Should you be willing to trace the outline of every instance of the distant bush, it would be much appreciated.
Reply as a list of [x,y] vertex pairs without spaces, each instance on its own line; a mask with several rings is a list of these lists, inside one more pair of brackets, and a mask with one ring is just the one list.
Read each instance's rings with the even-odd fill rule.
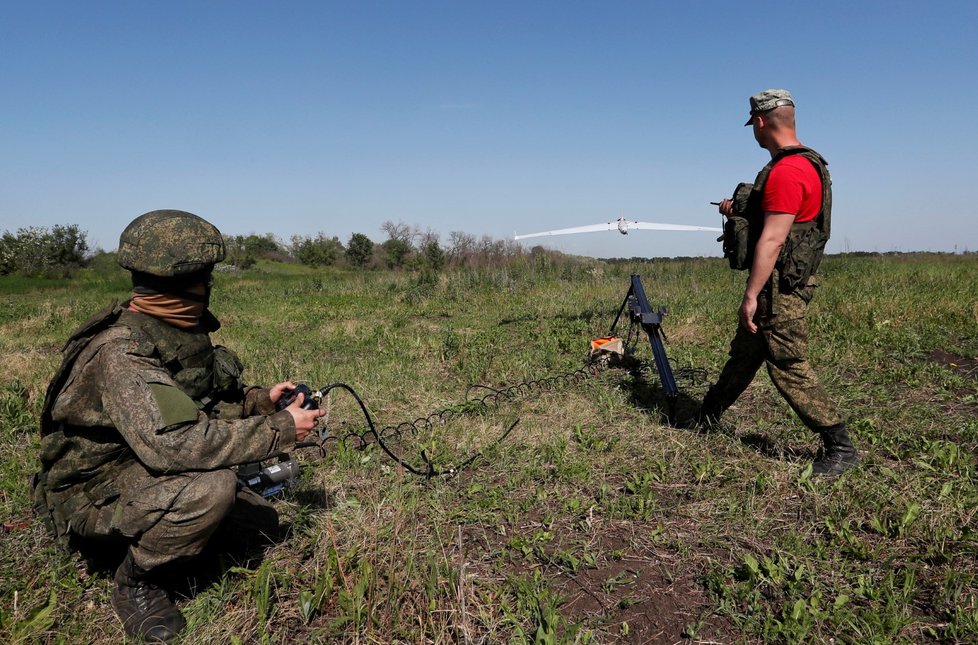
[[0,240],[0,275],[15,274],[30,276],[68,277],[85,264],[88,250],[87,233],[80,230],[76,224],[66,226],[56,225],[50,229],[43,227],[30,227],[18,229],[15,234],[5,231]]
[[391,269],[403,267],[406,263],[410,254],[412,253],[413,249],[409,242],[399,239],[392,238],[387,240],[381,245],[383,252],[384,261],[387,267]]
[[225,243],[227,250],[226,263],[242,269],[246,269],[254,265],[257,260],[262,258],[277,261],[287,261],[291,260],[283,244],[270,233],[262,235],[251,234],[246,236],[239,235],[233,236],[225,236]]
[[358,267],[364,267],[369,263],[373,254],[374,246],[374,242],[368,237],[361,233],[354,233],[349,240],[345,251],[347,260],[351,266]]
[[292,255],[301,263],[313,266],[330,266],[336,264],[337,260],[344,256],[345,250],[337,236],[329,237],[322,233],[314,237],[292,236]]
[[437,272],[442,270],[446,263],[446,255],[436,238],[423,243],[419,255],[422,269],[428,271]]

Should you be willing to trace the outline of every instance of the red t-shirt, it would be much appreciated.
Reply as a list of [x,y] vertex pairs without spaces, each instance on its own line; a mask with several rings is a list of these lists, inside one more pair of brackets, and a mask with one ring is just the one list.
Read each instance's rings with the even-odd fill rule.
[[781,159],[772,169],[764,186],[762,206],[764,212],[794,213],[796,223],[807,222],[815,219],[821,209],[822,195],[822,188],[820,176],[811,162],[803,156],[796,154]]

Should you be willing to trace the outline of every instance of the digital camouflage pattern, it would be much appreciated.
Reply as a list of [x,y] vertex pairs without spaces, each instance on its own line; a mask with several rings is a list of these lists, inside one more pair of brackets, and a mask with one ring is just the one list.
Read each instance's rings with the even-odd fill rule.
[[188,212],[176,210],[156,210],[142,215],[129,224],[120,237],[117,260],[120,265],[129,270],[161,277],[171,277],[187,275],[208,269],[225,258],[226,250],[220,231],[206,220]]
[[782,89],[770,89],[758,93],[750,97],[750,117],[744,126],[751,125],[754,115],[758,113],[764,113],[777,107],[788,106],[794,106],[794,101],[789,91]]
[[755,335],[740,325],[730,347],[729,358],[720,375],[716,384],[711,387],[704,399],[701,415],[706,418],[716,419],[735,402],[752,381],[760,367],[766,363],[769,375],[774,385],[806,426],[815,431],[840,424],[842,420],[816,376],[807,358],[808,342],[807,309],[816,288],[816,279],[810,278],[806,286],[788,293],[774,292],[773,302],[766,289],[758,299],[758,312],[754,319],[759,329]]
[[750,208],[753,184],[741,182],[735,189],[732,198],[733,215],[727,217],[724,223],[723,234],[721,238],[723,254],[732,270],[749,270],[753,261],[753,251],[759,238],[763,223],[747,219],[751,212],[756,221],[758,208]]
[[794,101],[792,96],[788,90],[782,89],[769,89],[760,92],[750,97],[749,102],[752,113],[768,111],[776,107],[788,105],[794,106]]
[[62,387],[50,390],[44,406],[51,420],[42,429],[39,502],[52,513],[56,531],[86,538],[130,540],[135,561],[145,569],[198,553],[231,507],[241,503],[232,466],[264,459],[295,444],[295,425],[288,411],[276,412],[266,389],[244,387],[240,380],[240,362],[226,349],[213,347],[207,332],[182,331],[150,316],[116,309],[117,319],[107,328],[96,332],[73,358]]

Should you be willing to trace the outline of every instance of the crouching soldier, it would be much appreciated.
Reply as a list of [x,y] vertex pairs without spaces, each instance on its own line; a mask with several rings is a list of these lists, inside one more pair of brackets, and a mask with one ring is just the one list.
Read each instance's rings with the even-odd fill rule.
[[213,267],[225,257],[224,241],[218,229],[198,216],[183,211],[159,210],[137,217],[121,234],[117,262],[132,273],[132,299],[99,313],[80,327],[65,344],[63,363],[48,388],[41,419],[41,470],[34,478],[35,508],[49,523],[59,543],[68,548],[92,541],[115,541],[129,547],[115,574],[112,604],[128,635],[151,641],[168,642],[184,629],[186,622],[173,603],[164,582],[177,563],[199,554],[217,530],[272,534],[278,531],[278,515],[269,503],[248,489],[240,487],[232,466],[258,461],[291,448],[309,434],[324,411],[302,409],[302,395],[286,409],[276,412],[276,402],[295,385],[286,381],[267,389],[245,386],[241,380],[242,365],[230,350],[212,344],[209,334],[221,326],[208,309]]

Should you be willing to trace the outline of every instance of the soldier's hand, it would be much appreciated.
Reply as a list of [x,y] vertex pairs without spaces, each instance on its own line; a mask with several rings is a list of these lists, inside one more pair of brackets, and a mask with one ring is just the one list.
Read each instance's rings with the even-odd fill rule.
[[301,408],[305,398],[304,394],[300,393],[292,404],[285,408],[293,417],[296,429],[296,442],[304,441],[312,431],[321,417],[325,415],[326,409],[316,409],[308,410]]
[[720,213],[728,217],[732,216],[734,214],[733,209],[733,201],[730,199],[723,199],[719,204],[718,208]]
[[739,313],[741,325],[751,333],[756,333],[758,328],[753,319],[757,309],[757,302],[756,298],[750,298],[745,295],[740,308]]
[[296,388],[296,385],[290,381],[285,381],[272,386],[269,390],[269,395],[272,403],[275,404],[286,394]]

